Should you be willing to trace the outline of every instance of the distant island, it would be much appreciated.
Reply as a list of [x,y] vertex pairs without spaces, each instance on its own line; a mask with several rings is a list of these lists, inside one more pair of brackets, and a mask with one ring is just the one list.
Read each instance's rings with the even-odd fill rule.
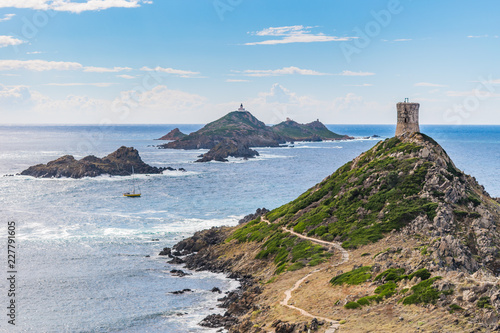
[[87,156],[79,160],[75,159],[72,155],[66,155],[45,164],[40,164],[32,166],[20,173],[24,175],[40,178],[56,178],[67,177],[72,178],[95,177],[105,174],[123,176],[130,175],[133,167],[135,173],[142,174],[159,174],[168,169],[173,170],[172,168],[154,167],[143,162],[137,150],[132,147],[121,146],[119,149],[103,158],[99,158],[92,155]]
[[238,111],[231,112],[219,119],[206,125],[196,132],[186,135],[176,129],[164,136],[159,140],[176,140],[159,146],[159,148],[174,149],[211,149],[197,161],[204,162],[214,160],[225,161],[228,156],[248,158],[259,155],[252,147],[277,147],[287,142],[302,141],[345,140],[353,139],[352,137],[335,133],[331,131],[318,120],[305,124],[300,124],[290,119],[273,126],[267,126],[247,111],[241,106]]

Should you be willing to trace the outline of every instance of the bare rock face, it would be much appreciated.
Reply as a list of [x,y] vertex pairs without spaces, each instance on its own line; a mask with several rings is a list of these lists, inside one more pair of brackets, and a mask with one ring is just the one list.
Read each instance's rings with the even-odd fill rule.
[[56,178],[67,177],[71,178],[94,177],[104,174],[126,176],[131,174],[133,168],[135,173],[142,174],[157,174],[163,172],[167,168],[160,168],[151,166],[143,162],[139,155],[138,151],[132,147],[127,147],[123,146],[114,152],[101,159],[92,155],[85,157],[80,160],[76,160],[72,155],[66,155],[59,158],[46,164],[39,164],[31,167],[21,172],[21,175],[26,175],[41,178]]

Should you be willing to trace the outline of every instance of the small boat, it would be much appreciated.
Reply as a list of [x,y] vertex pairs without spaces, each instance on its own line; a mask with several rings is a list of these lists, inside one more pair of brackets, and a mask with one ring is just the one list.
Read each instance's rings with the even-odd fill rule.
[[123,193],[123,196],[128,197],[139,197],[141,196],[140,189],[136,194],[135,181],[134,174],[134,170],[132,166],[132,174],[133,190],[134,191],[130,192]]

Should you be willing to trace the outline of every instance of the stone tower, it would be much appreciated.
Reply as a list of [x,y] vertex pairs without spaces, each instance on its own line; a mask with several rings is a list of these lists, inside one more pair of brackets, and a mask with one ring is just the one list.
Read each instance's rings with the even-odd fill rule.
[[397,103],[397,121],[396,136],[400,136],[406,133],[420,132],[419,125],[419,103],[410,103],[407,97],[404,102]]

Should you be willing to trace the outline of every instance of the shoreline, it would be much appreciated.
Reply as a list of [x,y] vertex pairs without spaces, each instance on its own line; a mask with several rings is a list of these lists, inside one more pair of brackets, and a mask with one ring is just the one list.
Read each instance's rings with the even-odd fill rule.
[[222,328],[227,330],[241,323],[241,317],[255,307],[254,304],[255,297],[261,293],[261,289],[253,275],[235,268],[234,264],[240,260],[240,257],[235,257],[225,261],[218,260],[218,253],[214,250],[216,246],[222,244],[230,233],[237,227],[242,224],[261,216],[268,211],[264,208],[262,209],[257,209],[256,213],[247,215],[240,220],[236,226],[226,227],[228,226],[214,227],[195,232],[192,236],[181,240],[170,248],[166,247],[160,252],[159,256],[164,256],[170,258],[167,263],[188,269],[194,272],[207,271],[214,273],[221,273],[225,274],[227,279],[237,281],[239,285],[235,289],[229,290],[216,299],[218,308],[226,309],[223,315],[216,313],[210,314],[197,324],[202,327],[218,329]]

